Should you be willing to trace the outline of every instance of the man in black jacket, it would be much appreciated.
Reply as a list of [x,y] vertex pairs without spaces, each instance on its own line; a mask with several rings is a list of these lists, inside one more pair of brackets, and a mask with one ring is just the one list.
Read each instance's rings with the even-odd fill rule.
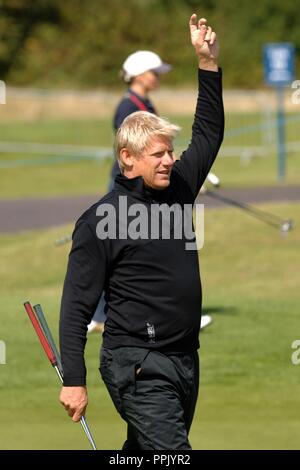
[[[163,62],[157,54],[151,51],[142,51],[137,51],[127,57],[122,67],[122,76],[125,82],[129,84],[129,88],[118,105],[115,111],[113,121],[114,132],[116,132],[126,117],[135,112],[141,110],[156,114],[154,106],[147,95],[159,86],[160,76],[170,71],[171,67],[169,64]],[[91,322],[88,326],[88,332],[103,332],[104,326],[106,319],[106,305],[103,293]],[[110,191],[114,188],[115,178],[120,172],[118,161],[115,158],[112,166],[108,190]]]
[[[190,22],[191,39],[199,61],[199,92],[190,145],[179,160],[175,161],[172,142],[179,128],[150,113],[138,112],[127,117],[116,135],[116,148],[122,175],[117,176],[115,189],[86,211],[76,223],[62,298],[60,329],[60,339],[64,376],[64,385],[59,398],[74,421],[79,421],[87,406],[86,373],[84,354],[87,327],[104,288],[108,310],[101,354],[100,372],[116,408],[128,425],[128,437],[122,449],[190,449],[188,436],[197,400],[199,376],[198,357],[200,318],[202,296],[197,251],[186,248],[190,239],[182,225],[187,209],[191,207],[216,157],[223,138],[224,122],[222,99],[221,71],[217,65],[219,47],[215,33],[205,20],[192,15]],[[170,210],[174,214],[171,223]]]

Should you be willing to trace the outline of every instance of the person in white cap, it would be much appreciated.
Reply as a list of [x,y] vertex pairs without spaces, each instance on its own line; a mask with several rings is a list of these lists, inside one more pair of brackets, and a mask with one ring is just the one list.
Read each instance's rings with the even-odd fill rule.
[[[169,72],[172,68],[170,64],[164,63],[160,57],[155,52],[144,50],[140,50],[128,56],[123,64],[121,74],[125,82],[129,84],[129,88],[118,105],[114,114],[113,125],[115,132],[120,127],[125,118],[134,112],[139,111],[146,111],[157,114],[156,110],[148,97],[149,93],[154,90],[159,86],[160,79],[160,75]],[[112,189],[115,177],[120,171],[117,161],[115,161],[111,173],[111,180],[109,189]]]

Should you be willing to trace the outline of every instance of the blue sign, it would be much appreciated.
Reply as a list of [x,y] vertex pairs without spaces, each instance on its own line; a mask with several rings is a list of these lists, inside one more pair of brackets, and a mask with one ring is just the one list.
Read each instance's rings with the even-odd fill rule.
[[295,46],[291,43],[269,43],[264,46],[264,66],[265,80],[267,84],[278,87],[287,85],[295,79]]

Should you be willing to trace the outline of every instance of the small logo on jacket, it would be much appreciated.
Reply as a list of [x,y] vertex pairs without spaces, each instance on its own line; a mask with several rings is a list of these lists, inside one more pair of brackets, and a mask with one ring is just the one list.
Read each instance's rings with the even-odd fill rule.
[[147,322],[146,324],[147,328],[148,340],[149,343],[155,343],[155,330],[154,325]]

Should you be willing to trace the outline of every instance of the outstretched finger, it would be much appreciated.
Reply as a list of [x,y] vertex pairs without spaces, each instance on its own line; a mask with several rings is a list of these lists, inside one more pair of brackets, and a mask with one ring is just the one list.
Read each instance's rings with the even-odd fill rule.
[[202,26],[205,25],[206,27],[207,20],[204,18],[200,18],[198,22],[198,27],[200,30]]
[[197,30],[197,16],[198,15],[194,14],[190,17],[189,24],[191,33]]
[[217,36],[215,32],[212,32],[211,37],[209,42],[211,46],[212,45],[213,45],[216,40]]
[[199,28],[199,37],[201,38],[203,42],[206,40],[207,31],[207,27],[205,23],[203,23]]
[[211,38],[212,30],[212,29],[209,25],[207,28],[205,39],[205,41],[209,42]]

